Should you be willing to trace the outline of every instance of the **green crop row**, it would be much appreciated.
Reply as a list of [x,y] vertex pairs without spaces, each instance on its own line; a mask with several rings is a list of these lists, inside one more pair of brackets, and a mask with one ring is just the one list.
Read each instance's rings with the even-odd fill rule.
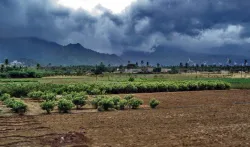
[[230,89],[231,85],[229,83],[221,81],[177,81],[175,82],[120,82],[115,83],[115,82],[111,83],[107,82],[90,84],[85,83],[83,84],[54,84],[32,83],[23,83],[1,84],[0,87],[0,93],[7,93],[14,97],[25,97],[30,93],[36,91],[41,91],[38,93],[33,93],[35,98],[38,94],[40,97],[41,92],[49,92],[59,94],[77,92],[85,92],[90,95],[110,94],[131,93],[140,93],[163,92],[187,91],[208,90],[221,90]]

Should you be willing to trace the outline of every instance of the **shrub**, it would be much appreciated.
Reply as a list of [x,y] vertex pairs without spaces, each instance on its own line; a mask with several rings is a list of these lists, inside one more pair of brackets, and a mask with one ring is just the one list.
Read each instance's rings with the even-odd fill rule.
[[106,97],[106,98],[101,99],[98,104],[100,106],[106,111],[110,108],[113,108],[114,107],[114,103],[112,98],[110,98]]
[[105,97],[101,96],[98,96],[92,100],[91,103],[94,107],[96,110],[98,107],[98,103]]
[[130,94],[131,95],[127,95],[123,98],[128,101],[129,100],[133,98],[134,98],[134,96]]
[[92,89],[89,93],[89,94],[94,95],[102,94],[102,91],[100,89],[96,88]]
[[23,103],[25,102],[18,100],[14,100],[11,106],[13,112],[21,114],[25,113],[27,110],[27,105]]
[[49,101],[55,101],[56,99],[56,94],[52,93],[46,93],[41,96],[44,100]]
[[1,101],[5,101],[5,100],[10,98],[12,96],[8,95],[10,94],[4,93],[0,98]]
[[137,109],[139,106],[143,104],[143,101],[139,99],[135,98],[133,98],[129,100],[128,103],[129,107],[131,107],[133,109]]
[[27,96],[27,95],[30,91],[30,87],[28,86],[23,85],[25,84],[17,84],[15,85],[7,88],[10,88],[8,89],[8,93],[13,97],[18,97]]
[[121,99],[121,97],[119,96],[113,96],[112,99],[114,103],[114,105],[118,105],[118,104]]
[[153,108],[153,109],[157,107],[160,103],[159,101],[155,99],[151,99],[149,103],[151,108]]
[[114,106],[115,109],[119,109],[119,102],[121,99],[121,97],[119,96],[113,96],[112,98],[114,105]]
[[225,83],[225,87],[226,89],[230,89],[231,88],[231,84],[229,83]]
[[118,104],[120,108],[120,110],[124,110],[128,102],[127,100],[123,99],[121,100],[120,100]]
[[73,100],[73,95],[71,94],[67,94],[65,95],[61,98],[69,100]]
[[56,103],[53,101],[46,101],[42,103],[41,102],[40,108],[41,106],[42,110],[45,110],[48,114],[52,113],[50,112],[53,111],[55,106],[56,106]]
[[9,98],[5,100],[4,100],[3,104],[7,106],[9,108],[13,107],[13,104],[15,100],[13,98]]
[[74,98],[73,99],[72,101],[76,106],[78,110],[79,108],[84,106],[86,104],[87,96],[77,96]]
[[39,91],[35,91],[28,93],[28,97],[30,98],[37,99],[43,98],[41,97],[45,94],[43,92]]
[[130,82],[134,82],[135,80],[135,78],[134,77],[130,77],[128,81]]
[[67,113],[72,109],[74,104],[69,100],[64,99],[60,99],[58,102],[58,108],[60,113],[63,112],[63,113]]

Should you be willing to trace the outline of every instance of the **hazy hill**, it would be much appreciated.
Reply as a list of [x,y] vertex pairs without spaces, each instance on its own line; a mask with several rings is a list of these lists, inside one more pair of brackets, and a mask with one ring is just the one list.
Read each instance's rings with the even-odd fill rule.
[[[221,49],[217,48],[215,52],[206,53],[202,53],[188,52],[184,50],[178,49],[180,48],[167,47],[163,47],[159,46],[154,52],[150,53],[141,52],[133,51],[128,51],[124,53],[121,57],[126,61],[137,62],[140,64],[141,60],[143,60],[145,65],[147,61],[151,64],[155,65],[159,63],[163,65],[179,65],[180,62],[186,63],[189,59],[189,58],[196,63],[200,64],[206,62],[209,64],[218,63],[226,63],[227,58],[229,58],[238,63],[242,63],[244,59],[249,59],[250,54],[246,54],[246,56],[243,55],[243,53],[237,53],[237,54],[230,51],[231,52],[226,52],[226,49],[222,48]],[[220,53],[223,51],[225,53]]]
[[90,65],[98,64],[103,61],[105,64],[116,64],[118,65],[122,63],[122,60],[116,55],[112,55],[99,53],[89,49],[84,48],[81,44],[70,44],[66,46],[63,46],[56,43],[43,40],[38,38],[30,37],[25,38],[4,38],[0,39],[0,59],[7,58],[11,60],[26,59],[41,63],[42,64],[46,64],[51,63],[55,65],[81,65],[85,64]]
[[21,38],[0,38],[0,61],[2,61],[6,58],[13,60],[17,60],[22,61],[27,63],[25,64],[31,64],[40,63],[44,65],[51,63],[54,65],[94,65],[103,62],[107,65],[108,64],[116,65],[125,64],[129,61],[134,63],[138,61],[139,65],[141,60],[144,60],[145,65],[147,61],[151,64],[155,65],[159,63],[163,65],[177,65],[181,62],[186,63],[189,58],[195,62],[199,64],[206,61],[210,64],[217,63],[225,63],[228,57],[230,58],[238,63],[242,63],[244,59],[249,59],[250,55],[250,51],[242,46],[226,46],[219,48],[208,49],[208,53],[200,53],[188,52],[184,50],[177,48],[162,46],[157,47],[155,51],[151,53],[140,52],[136,51],[128,51],[124,52],[121,56],[99,53],[92,50],[84,48],[81,44],[69,44],[65,46],[52,42],[32,37],[25,37]]

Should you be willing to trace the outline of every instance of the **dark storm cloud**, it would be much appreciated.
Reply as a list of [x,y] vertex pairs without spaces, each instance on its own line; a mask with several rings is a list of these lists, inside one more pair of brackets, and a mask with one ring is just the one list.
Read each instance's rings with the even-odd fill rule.
[[121,53],[125,50],[137,50],[150,51],[151,47],[156,47],[161,44],[185,47],[190,50],[203,50],[202,43],[210,47],[219,46],[227,43],[244,44],[248,43],[250,34],[249,32],[250,12],[250,0],[139,0],[135,2],[120,14],[115,14],[99,5],[95,8],[99,11],[102,11],[102,15],[93,15],[86,11],[80,9],[74,10],[58,5],[55,0],[0,0],[0,37],[34,36],[49,40],[58,42],[63,44],[79,42],[85,46],[101,52],[116,53]]

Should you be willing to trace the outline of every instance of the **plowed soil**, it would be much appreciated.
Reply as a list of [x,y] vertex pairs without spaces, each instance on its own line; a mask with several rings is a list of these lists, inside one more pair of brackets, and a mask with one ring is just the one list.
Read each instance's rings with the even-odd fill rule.
[[87,112],[71,114],[60,114],[54,113],[51,115],[15,116],[4,116],[0,117],[0,146],[75,146],[126,147],[145,146],[149,147],[184,146],[250,146],[250,90],[232,90],[228,91],[211,91],[189,92],[165,93],[154,93],[136,94],[136,96],[144,100],[144,104],[148,104],[149,98],[158,98],[161,102],[160,106],[156,109],[152,110],[146,105],[138,110],[112,111],[108,112]]

